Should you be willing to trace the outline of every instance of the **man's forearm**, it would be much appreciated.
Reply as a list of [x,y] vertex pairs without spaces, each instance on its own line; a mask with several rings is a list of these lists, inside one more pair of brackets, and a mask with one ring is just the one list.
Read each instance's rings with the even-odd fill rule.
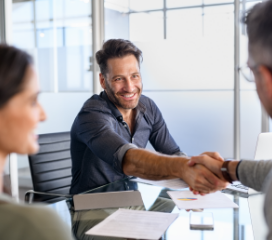
[[148,179],[157,180],[161,179],[182,178],[185,164],[190,160],[184,156],[170,156],[161,154],[143,149],[129,149],[126,153],[123,160],[123,170],[126,175],[130,175]]
[[144,149],[137,149],[133,148],[128,150],[125,155],[123,159],[123,170],[125,174],[152,180],[160,180],[165,179],[178,178],[183,179],[191,188],[203,193],[207,193],[212,192],[225,188],[226,183],[218,178],[212,173],[202,165],[197,165],[192,167],[188,166],[189,158],[185,156],[173,156],[165,155],[148,151]]
[[272,160],[263,160],[257,161],[243,160],[239,166],[238,169],[239,179],[243,184],[256,190],[259,191],[263,190],[264,185],[266,182],[267,177],[270,172],[272,168]]

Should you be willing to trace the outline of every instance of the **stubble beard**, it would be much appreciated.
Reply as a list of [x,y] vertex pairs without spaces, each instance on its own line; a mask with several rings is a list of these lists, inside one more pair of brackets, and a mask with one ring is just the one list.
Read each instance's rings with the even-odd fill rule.
[[116,96],[114,91],[109,85],[106,79],[105,78],[105,83],[106,87],[105,90],[108,96],[109,100],[113,102],[116,106],[127,110],[136,108],[139,102],[140,97],[142,92],[142,88],[138,90],[137,95],[138,93],[138,98],[133,101],[134,102],[128,103],[122,103],[120,99]]

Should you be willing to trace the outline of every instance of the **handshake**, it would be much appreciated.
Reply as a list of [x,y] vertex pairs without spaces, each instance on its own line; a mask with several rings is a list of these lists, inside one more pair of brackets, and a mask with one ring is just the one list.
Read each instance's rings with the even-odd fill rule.
[[[229,183],[223,175],[221,170],[224,160],[219,153],[215,152],[204,152],[202,155],[196,156],[191,157],[187,163],[187,165],[184,169],[183,176],[183,180],[185,180],[189,186],[191,191],[195,194],[203,195],[217,191],[226,188]],[[236,171],[237,165],[239,161],[231,161],[228,166],[228,174],[231,180],[233,181],[237,180]]]

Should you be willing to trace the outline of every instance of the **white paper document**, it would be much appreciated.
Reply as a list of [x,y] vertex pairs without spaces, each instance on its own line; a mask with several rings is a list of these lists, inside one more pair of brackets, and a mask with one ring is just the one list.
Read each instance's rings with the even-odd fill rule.
[[141,183],[145,183],[149,184],[163,187],[173,189],[181,189],[186,188],[189,186],[183,180],[176,178],[177,179],[161,180],[157,181],[147,180],[139,178],[135,178],[137,179],[131,179],[130,181],[140,182]]
[[145,239],[156,240],[160,238],[169,226],[178,216],[178,214],[164,213],[156,212],[140,211],[123,209],[119,209],[100,223],[86,232],[86,234],[100,236],[119,237],[137,239]]
[[191,191],[167,191],[168,194],[180,210],[181,209],[195,209],[204,208],[202,209],[209,208],[239,208],[239,206],[232,201],[226,196],[222,193],[221,192],[217,192],[205,195],[205,196],[198,195],[194,195]]

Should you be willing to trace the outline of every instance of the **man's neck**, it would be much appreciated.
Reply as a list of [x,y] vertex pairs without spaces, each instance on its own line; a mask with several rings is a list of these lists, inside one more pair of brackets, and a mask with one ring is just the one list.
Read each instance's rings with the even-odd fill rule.
[[117,107],[117,108],[120,112],[121,113],[124,120],[124,121],[128,122],[126,121],[131,121],[134,117],[134,113],[135,109],[125,109]]

